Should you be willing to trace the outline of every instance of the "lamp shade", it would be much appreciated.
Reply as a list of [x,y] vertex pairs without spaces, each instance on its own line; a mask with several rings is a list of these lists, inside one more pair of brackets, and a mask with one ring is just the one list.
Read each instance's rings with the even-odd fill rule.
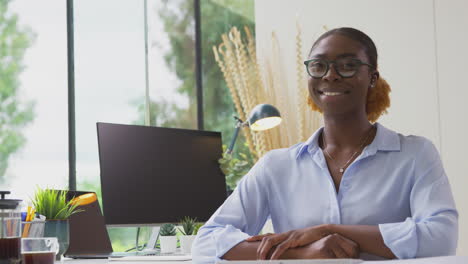
[[279,112],[277,108],[272,105],[268,104],[259,104],[253,108],[251,112],[248,121],[249,125],[252,130],[259,131],[266,130],[274,127],[280,124],[282,120]]

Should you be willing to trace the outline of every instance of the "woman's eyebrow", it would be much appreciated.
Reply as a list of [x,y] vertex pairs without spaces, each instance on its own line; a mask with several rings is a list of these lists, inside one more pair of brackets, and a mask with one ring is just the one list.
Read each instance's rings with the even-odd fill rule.
[[323,54],[315,54],[311,56],[309,57],[311,58],[323,58],[326,56]]

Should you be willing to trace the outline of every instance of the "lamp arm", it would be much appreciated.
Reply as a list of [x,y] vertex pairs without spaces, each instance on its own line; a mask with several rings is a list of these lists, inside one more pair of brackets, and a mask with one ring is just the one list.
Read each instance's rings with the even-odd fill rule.
[[234,133],[233,137],[229,146],[229,147],[226,152],[227,154],[231,154],[233,150],[233,148],[235,144],[240,128],[240,126],[236,126],[236,129]]
[[226,149],[226,154],[231,154],[233,150],[236,140],[237,139],[240,128],[246,125],[248,125],[242,121],[242,120],[237,117],[233,117],[236,119],[236,129],[235,129],[233,137],[229,146],[227,150]]

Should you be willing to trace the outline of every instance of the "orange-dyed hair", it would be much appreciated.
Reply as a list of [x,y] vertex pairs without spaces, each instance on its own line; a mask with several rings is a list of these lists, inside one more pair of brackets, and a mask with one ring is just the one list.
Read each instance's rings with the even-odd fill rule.
[[[387,109],[390,105],[390,99],[389,94],[391,90],[390,86],[384,79],[380,77],[376,83],[375,87],[369,89],[368,96],[367,94],[366,111],[368,120],[373,123],[377,121],[380,116],[387,113]],[[322,111],[313,101],[309,94],[307,101],[308,105],[310,106],[312,110],[322,113]]]

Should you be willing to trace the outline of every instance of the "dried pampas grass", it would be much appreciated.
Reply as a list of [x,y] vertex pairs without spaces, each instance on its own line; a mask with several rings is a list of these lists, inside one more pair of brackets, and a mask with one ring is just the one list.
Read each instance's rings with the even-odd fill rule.
[[303,64],[304,56],[302,52],[302,34],[298,23],[295,41],[296,79],[296,87],[288,87],[284,70],[281,69],[283,65],[279,43],[274,32],[272,34],[272,54],[260,64],[257,60],[256,54],[255,41],[248,27],[243,28],[245,33],[244,40],[240,31],[235,26],[226,34],[222,34],[222,43],[217,47],[213,47],[214,56],[222,72],[233,99],[234,105],[240,118],[245,121],[249,113],[257,104],[266,103],[276,106],[282,115],[283,121],[278,127],[265,131],[256,132],[247,128],[243,130],[251,153],[258,159],[271,149],[284,148],[305,140],[320,126],[320,113],[311,111],[307,104],[308,95],[306,78]]

